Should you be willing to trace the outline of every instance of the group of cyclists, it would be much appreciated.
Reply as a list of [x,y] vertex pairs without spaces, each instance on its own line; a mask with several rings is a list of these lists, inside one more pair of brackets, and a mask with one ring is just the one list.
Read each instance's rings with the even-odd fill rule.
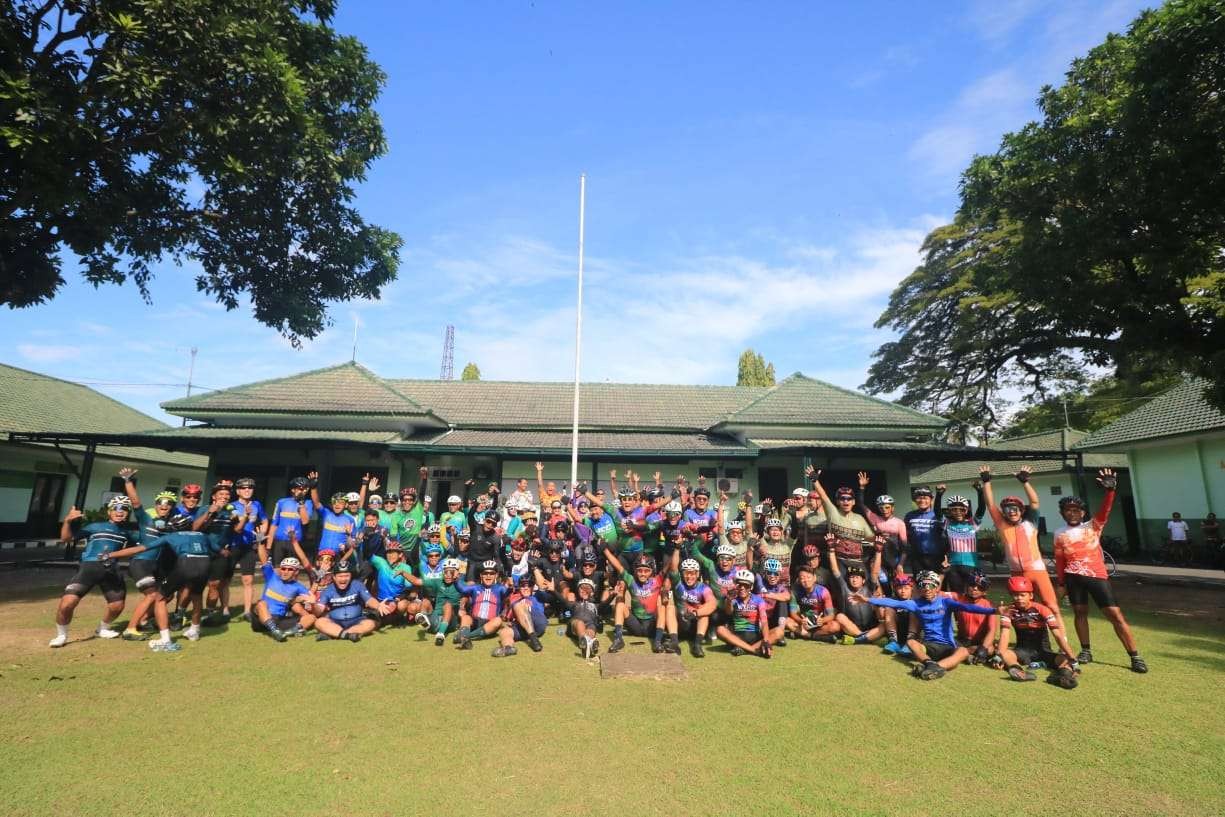
[[[683,641],[696,659],[717,639],[735,656],[770,657],[793,641],[880,646],[883,652],[911,661],[914,676],[933,681],[965,662],[995,668],[1017,681],[1032,681],[1043,668],[1052,684],[1074,689],[1084,665],[1093,662],[1088,621],[1090,598],[1110,622],[1138,674],[1148,670],[1111,588],[1099,541],[1115,498],[1116,476],[1105,468],[1096,477],[1105,494],[1095,513],[1082,498],[1067,495],[1058,502],[1064,524],[1054,532],[1055,576],[1050,575],[1038,545],[1038,498],[1024,466],[1015,474],[1024,495],[1006,495],[996,503],[990,467],[982,466],[974,500],[921,486],[911,490],[912,508],[899,516],[891,495],[868,496],[869,476],[859,471],[857,484],[826,488],[817,469],[806,467],[805,484],[779,503],[745,493],[730,504],[728,495],[680,476],[672,483],[609,471],[608,488],[580,483],[570,490],[545,481],[538,462],[535,496],[524,478],[505,498],[495,482],[475,495],[472,479],[436,513],[426,492],[429,469],[420,468],[420,484],[381,496],[379,478],[366,475],[357,490],[321,497],[315,471],[290,481],[288,495],[265,509],[252,478],[218,481],[207,494],[199,484],[157,493],[146,507],[131,469],[121,469],[125,491],[107,502],[104,519],[86,525],[75,506],[64,519],[61,538],[84,543],[80,566],[60,597],[52,648],[65,645],[76,605],[96,586],[107,602],[96,636],[146,641],[158,653],[181,650],[171,631],[181,628],[188,642],[201,638],[201,628],[230,621],[230,588],[235,574],[241,581],[243,621],[278,643],[313,631],[316,639],[357,641],[381,627],[420,627],[435,644],[470,651],[479,640],[494,640],[493,657],[515,656],[520,643],[537,652],[554,617],[585,658],[627,649],[626,638],[646,638],[655,653],[681,653]],[[978,526],[989,512],[1010,571],[1004,604],[989,600],[990,579],[978,568]],[[112,627],[125,609],[127,592],[120,559],[140,595],[123,632]],[[1073,610],[1079,653],[1070,644],[1058,601],[1065,593]]]

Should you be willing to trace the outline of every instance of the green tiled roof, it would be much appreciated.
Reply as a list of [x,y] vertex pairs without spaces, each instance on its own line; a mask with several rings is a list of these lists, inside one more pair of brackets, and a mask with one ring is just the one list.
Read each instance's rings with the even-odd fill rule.
[[376,444],[387,443],[401,439],[399,434],[383,430],[368,431],[352,430],[259,428],[244,427],[240,428],[196,426],[182,428],[172,428],[152,433],[148,437],[190,442],[194,440],[217,441],[278,440],[312,442],[350,442]]
[[[675,456],[752,457],[757,453],[755,448],[743,445],[734,439],[694,434],[633,432],[580,431],[579,440],[580,455],[589,456],[593,453],[607,453],[619,455]],[[393,450],[414,450],[443,453],[484,451],[538,453],[569,453],[571,449],[571,436],[569,432],[532,430],[454,430],[427,440],[413,440],[391,445]]]
[[970,447],[937,442],[913,441],[889,441],[842,439],[821,439],[799,438],[759,439],[753,438],[750,443],[763,450],[796,449],[807,448],[841,450],[857,450],[891,452],[973,453],[981,450]]
[[[59,431],[113,433],[159,430],[169,428],[161,422],[86,386],[0,363],[0,432],[38,433]],[[142,448],[114,448],[99,449],[99,454],[110,457],[173,464],[202,469],[207,468],[207,460],[200,456]],[[78,446],[64,446],[73,450],[80,450]]]
[[350,362],[286,377],[262,381],[162,403],[167,411],[189,417],[234,412],[264,412],[320,414],[369,414],[407,416],[425,416],[428,411],[359,364]]
[[[573,384],[564,382],[442,381],[398,379],[388,381],[394,388],[433,410],[451,424],[463,427],[568,428],[572,421]],[[580,425],[589,428],[615,428],[706,429],[765,390],[722,386],[585,383],[580,387]]]
[[935,430],[944,428],[948,423],[945,419],[839,387],[795,373],[724,418],[729,425],[794,425],[925,428]]
[[1192,379],[1161,394],[1107,426],[1089,435],[1079,442],[1078,448],[1122,448],[1131,443],[1173,436],[1225,430],[1225,415],[1209,405],[1203,394],[1208,383],[1200,379]]
[[[1086,437],[1086,432],[1070,429],[1048,431],[996,441],[981,449],[983,462],[991,459],[990,451],[1059,452],[1072,451],[1076,444]],[[912,474],[912,481],[921,483],[932,482],[952,482],[972,480],[978,478],[978,461],[970,461],[946,464],[920,473]],[[1084,459],[1085,471],[1095,471],[1101,468],[1128,468],[1127,456],[1117,455],[1087,454]],[[1061,458],[1046,460],[1030,460],[1026,461],[1036,474],[1057,473],[1074,466],[1074,458],[1069,458],[1067,467]]]

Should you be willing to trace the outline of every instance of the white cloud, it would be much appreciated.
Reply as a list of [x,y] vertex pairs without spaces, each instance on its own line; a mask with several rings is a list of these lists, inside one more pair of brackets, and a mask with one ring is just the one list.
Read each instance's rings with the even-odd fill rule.
[[17,346],[17,351],[24,359],[38,363],[50,363],[81,359],[86,351],[83,347],[69,345],[27,344],[23,343]]

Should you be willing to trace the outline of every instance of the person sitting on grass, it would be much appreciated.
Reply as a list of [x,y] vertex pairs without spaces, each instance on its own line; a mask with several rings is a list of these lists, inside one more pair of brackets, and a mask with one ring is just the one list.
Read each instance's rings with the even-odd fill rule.
[[772,640],[767,617],[765,601],[755,590],[758,578],[749,569],[741,568],[736,571],[733,591],[724,599],[723,606],[730,625],[720,625],[716,630],[717,637],[729,645],[731,654],[737,656],[752,653],[768,660],[772,654]]
[[[842,568],[843,559],[839,558],[834,547],[834,534],[827,534],[827,540],[831,546],[827,552],[828,568],[839,591],[837,595],[839,610],[836,619],[842,633],[841,643],[847,645],[873,643],[885,635],[886,631],[875,608],[868,602],[871,595],[865,570],[858,561],[847,560],[845,575]],[[873,561],[872,576],[879,576],[880,556],[879,550]]]
[[107,520],[89,524],[77,529],[84,515],[75,505],[71,508],[62,523],[60,535],[63,541],[87,540],[78,569],[64,589],[56,613],[56,636],[48,643],[51,648],[63,647],[68,641],[68,627],[81,600],[95,586],[100,587],[106,602],[106,610],[95,633],[100,638],[117,638],[122,634],[110,626],[125,608],[126,586],[116,563],[108,554],[140,541],[140,531],[127,523],[132,502],[127,496],[115,496],[107,502]]
[[590,578],[583,577],[576,581],[574,597],[567,596],[566,606],[569,612],[569,629],[581,650],[583,659],[588,660],[598,654],[598,641],[596,636],[600,628],[601,613],[599,607],[611,597],[611,588],[604,588],[603,600],[596,595],[597,589],[596,582]]
[[771,557],[762,562],[763,570],[759,576],[757,590],[766,603],[766,609],[772,643],[776,646],[786,646],[786,630],[785,623],[789,617],[789,605],[792,594],[786,578],[786,570],[778,559]]
[[[884,648],[884,653],[909,657],[913,654],[907,642],[911,628],[912,614],[910,610],[888,607],[884,608],[885,624],[888,640]],[[909,601],[913,598],[914,584],[912,577],[906,573],[893,575],[892,581],[893,597],[903,601]]]
[[543,648],[539,636],[547,632],[548,621],[543,602],[539,598],[533,574],[527,573],[517,578],[515,590],[508,599],[507,608],[510,614],[507,618],[507,623],[512,631],[514,641],[526,641],[533,652],[540,652]]
[[679,571],[671,576],[677,603],[678,638],[689,639],[692,657],[701,658],[705,656],[703,643],[709,630],[711,616],[717,609],[722,596],[701,580],[701,565],[696,559],[690,558],[681,562]]
[[404,547],[398,540],[389,540],[386,547],[386,558],[374,555],[370,561],[376,577],[376,590],[375,595],[380,602],[392,605],[393,609],[384,616],[384,623],[413,619],[421,608],[420,601],[415,598],[409,598],[409,591],[413,589],[419,581],[413,574],[411,569],[404,561]]
[[[1053,611],[1044,605],[1034,601],[1034,586],[1027,577],[1015,576],[1009,579],[1008,589],[1013,601],[999,608],[1001,627],[999,650],[1009,676],[1015,681],[1034,681],[1036,676],[1026,665],[1033,666],[1039,662],[1052,670],[1047,681],[1065,689],[1074,689],[1078,684],[1074,667],[1074,658],[1063,629]],[[1057,653],[1051,650],[1048,635],[1054,636],[1061,652]],[[1009,633],[1016,631],[1016,648],[1009,648]]]
[[256,621],[252,622],[252,628],[257,631],[266,631],[276,642],[284,642],[288,637],[302,635],[314,622],[315,618],[308,606],[313,605],[316,600],[307,586],[297,580],[302,564],[296,557],[288,556],[282,559],[275,568],[265,559],[261,564],[265,585],[264,592],[256,606]]
[[[653,558],[643,553],[638,554],[631,573],[611,551],[606,550],[606,557],[611,568],[620,574],[630,597],[629,604],[619,595],[614,608],[614,634],[608,652],[615,653],[625,648],[624,632],[627,628],[632,636],[652,638],[652,651],[656,653],[671,652],[680,654],[675,607],[669,603],[666,573],[656,572]],[[669,640],[668,646],[664,645],[665,635]]]
[[917,578],[919,598],[908,600],[875,597],[870,600],[871,605],[909,611],[917,615],[911,619],[907,644],[919,662],[912,673],[923,680],[939,679],[969,657],[969,651],[954,640],[952,620],[954,611],[961,610],[989,614],[995,609],[989,606],[968,605],[940,594],[941,577],[933,571],[922,571]]
[[461,598],[457,583],[462,567],[458,559],[448,558],[442,561],[441,577],[427,576],[421,578],[420,590],[423,596],[423,603],[428,603],[429,615],[424,623],[420,622],[421,614],[417,616],[418,623],[422,623],[427,633],[433,633],[435,646],[443,646],[447,632],[458,625],[460,602]]
[[513,643],[513,634],[507,627],[502,634],[504,622],[502,615],[505,601],[510,593],[510,588],[499,580],[499,561],[488,559],[474,566],[478,582],[471,584],[461,581],[457,582],[457,588],[467,602],[467,609],[461,611],[460,628],[457,634],[459,650],[472,650],[474,641],[500,634],[502,653],[501,657],[515,654]]
[[[959,643],[971,650],[970,664],[998,664],[1000,660],[995,647],[998,629],[998,616],[994,614],[987,615],[962,610],[955,612]],[[990,605],[991,601],[986,597],[986,592],[990,587],[990,578],[978,570],[974,570],[968,577],[965,592],[958,594],[945,593],[968,605]]]
[[1139,654],[1136,640],[1114,596],[1102,554],[1100,535],[1108,520],[1117,487],[1117,478],[1111,469],[1101,469],[1096,480],[1105,491],[1101,506],[1093,518],[1088,518],[1085,501],[1076,496],[1062,497],[1059,502],[1059,510],[1066,524],[1054,533],[1054,547],[1057,585],[1061,594],[1066,593],[1074,609],[1074,625],[1082,648],[1076,659],[1081,664],[1093,662],[1088,621],[1088,601],[1091,596],[1099,610],[1112,625],[1117,636],[1127,652],[1134,672],[1145,673],[1149,668]]
[[318,633],[317,640],[343,639],[357,643],[363,635],[373,632],[379,624],[376,620],[364,614],[365,609],[382,616],[390,612],[394,605],[380,602],[372,596],[364,585],[354,580],[355,566],[347,560],[340,560],[334,567],[331,583],[323,590],[314,606],[315,619],[314,626]]
[[792,597],[785,629],[794,638],[825,641],[833,644],[841,631],[832,597],[827,588],[817,582],[817,569],[812,563],[805,563],[799,567],[796,586],[792,592]]

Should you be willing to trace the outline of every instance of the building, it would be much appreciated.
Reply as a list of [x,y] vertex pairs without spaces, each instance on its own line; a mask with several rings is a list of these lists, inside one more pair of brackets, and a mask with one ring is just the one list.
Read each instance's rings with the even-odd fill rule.
[[[1137,518],[1128,471],[1128,460],[1126,454],[1106,453],[1086,453],[1079,457],[1075,445],[1087,437],[1086,432],[1066,428],[999,440],[982,450],[1006,451],[1047,452],[1047,458],[1030,460],[1026,463],[1034,470],[1031,482],[1040,497],[1041,543],[1048,554],[1052,545],[1051,533],[1063,523],[1058,514],[1058,501],[1061,496],[1080,495],[1093,510],[1099,506],[1104,491],[1094,482],[1097,470],[1108,467],[1119,472],[1118,496],[1105,532],[1107,538],[1117,538],[1124,546],[1116,556],[1129,552],[1125,544],[1138,542]],[[911,486],[946,484],[947,495],[960,494],[975,501],[975,490],[972,484],[978,477],[979,462],[957,462],[911,474]],[[1008,494],[1021,494],[1020,486],[1011,476],[1022,462],[1005,467],[993,466],[993,484],[998,500]],[[983,532],[995,530],[989,514],[982,517]]]
[[67,441],[14,441],[12,437],[70,430],[76,435],[164,432],[168,426],[88,387],[0,363],[0,541],[22,541],[58,537],[59,522],[73,504],[86,509],[99,509],[112,492],[124,489],[116,474],[125,464],[138,469],[137,481],[143,490],[157,490],[205,480],[208,464],[206,455],[138,446],[119,446]]
[[1108,452],[1124,453],[1129,460],[1141,546],[1150,552],[1160,547],[1166,536],[1166,523],[1173,512],[1179,512],[1190,525],[1194,542],[1202,542],[1198,526],[1209,512],[1219,515],[1225,510],[1225,414],[1210,406],[1204,397],[1205,381],[1193,379],[1169,390],[1080,441],[1076,447],[1087,455]]
[[[250,476],[257,480],[257,496],[269,500],[284,495],[288,478],[318,469],[323,493],[354,489],[365,472],[377,476],[388,491],[417,482],[418,467],[429,467],[428,493],[440,498],[462,493],[464,481],[497,482],[507,492],[521,476],[534,483],[534,462],[543,462],[545,480],[570,481],[572,383],[384,379],[356,363],[344,364],[171,401],[162,407],[192,422],[188,427],[108,434],[75,432],[70,423],[28,439],[46,442],[150,447],[208,455],[208,478]],[[935,441],[948,423],[942,419],[796,374],[769,388],[599,383],[581,385],[579,480],[607,485],[609,470],[634,471],[647,480],[658,470],[669,483],[679,474],[708,477],[712,486],[723,483],[731,495],[745,491],[780,499],[802,483],[807,462],[825,470],[828,484],[852,484],[857,468],[870,471],[875,488],[905,491],[911,471],[951,460],[982,459],[983,450]],[[991,451],[992,458],[1024,459],[1025,451]]]

